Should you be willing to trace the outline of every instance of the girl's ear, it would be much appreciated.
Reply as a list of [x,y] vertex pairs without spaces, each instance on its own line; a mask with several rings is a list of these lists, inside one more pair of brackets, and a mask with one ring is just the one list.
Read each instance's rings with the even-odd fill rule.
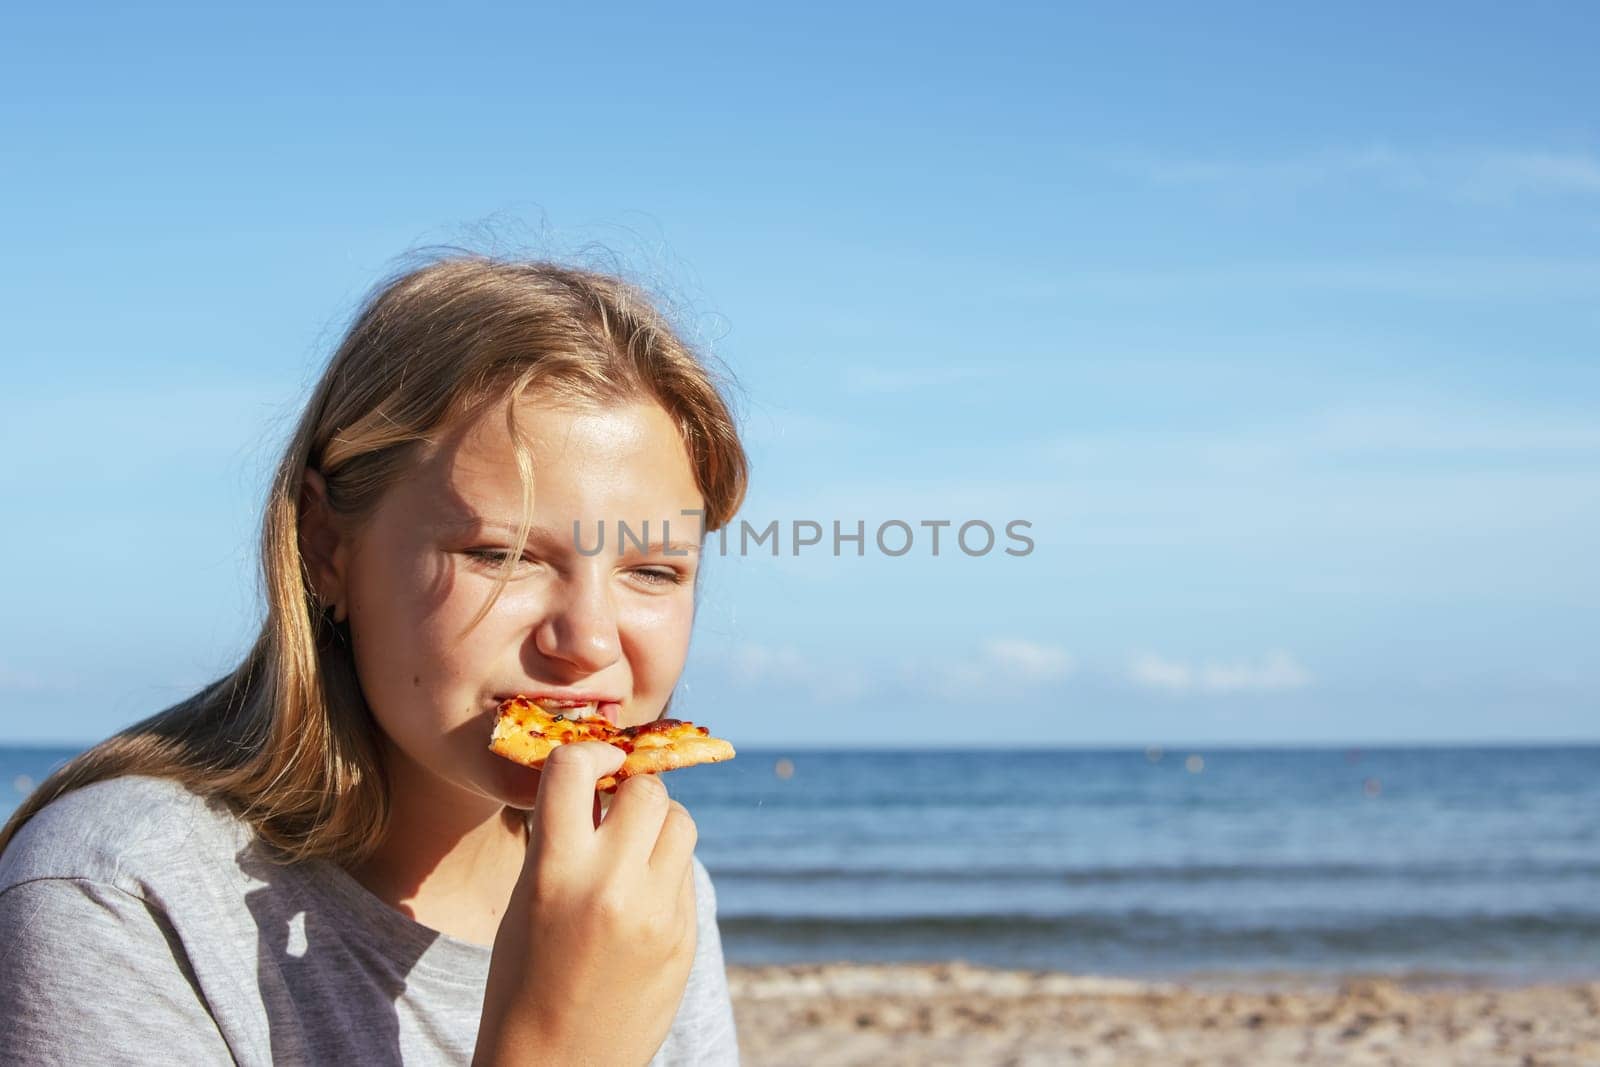
[[333,622],[343,622],[348,614],[345,591],[348,548],[336,517],[329,503],[325,478],[317,471],[309,467],[305,470],[299,504],[299,547],[317,600],[325,610],[331,609]]

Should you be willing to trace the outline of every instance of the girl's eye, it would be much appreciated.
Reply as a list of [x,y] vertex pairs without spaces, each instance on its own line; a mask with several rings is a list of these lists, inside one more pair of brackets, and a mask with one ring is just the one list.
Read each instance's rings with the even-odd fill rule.
[[495,567],[501,567],[513,555],[509,550],[503,549],[482,548],[465,550],[464,554],[474,561],[486,564]]
[[[689,580],[689,576],[673,568],[667,567],[635,568],[630,572],[642,585],[667,588],[683,584]],[[463,555],[487,569],[499,569],[514,555],[510,550],[491,548],[464,549]],[[530,564],[533,562],[517,556],[517,564]]]
[[631,572],[648,585],[672,586],[681,584],[687,580],[684,574],[672,568],[640,568]]

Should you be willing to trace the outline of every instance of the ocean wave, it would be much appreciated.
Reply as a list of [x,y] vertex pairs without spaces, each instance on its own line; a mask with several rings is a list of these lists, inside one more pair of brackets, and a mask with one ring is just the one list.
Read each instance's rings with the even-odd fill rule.
[[1600,911],[1531,912],[1446,915],[1395,913],[1381,916],[1310,914],[1274,921],[1142,911],[1073,915],[1001,914],[963,914],[865,918],[764,915],[725,915],[718,918],[722,934],[731,944],[745,939],[769,944],[834,945],[872,949],[894,944],[957,948],[967,944],[1103,944],[1178,952],[1279,951],[1283,952],[1417,954],[1443,949],[1455,954],[1505,947],[1560,944],[1568,951],[1589,953],[1600,962]]
[[911,867],[834,865],[803,866],[707,864],[711,873],[717,880],[775,882],[784,884],[839,881],[926,884],[1014,883],[1079,885],[1166,884],[1186,885],[1217,882],[1271,883],[1394,880],[1417,883],[1600,878],[1600,861],[1541,861],[1486,863],[1480,860],[1471,862],[1436,862],[1376,864],[1359,862],[1146,864],[1114,865],[1086,867],[970,864],[960,867],[936,866]]

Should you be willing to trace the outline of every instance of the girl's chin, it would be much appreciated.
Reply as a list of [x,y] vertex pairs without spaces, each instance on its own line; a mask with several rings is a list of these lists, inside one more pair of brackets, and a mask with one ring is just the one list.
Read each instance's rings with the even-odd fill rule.
[[494,769],[492,780],[488,784],[490,794],[507,806],[523,810],[531,810],[535,804],[540,778],[540,771],[513,763],[491,754],[489,758],[501,765]]

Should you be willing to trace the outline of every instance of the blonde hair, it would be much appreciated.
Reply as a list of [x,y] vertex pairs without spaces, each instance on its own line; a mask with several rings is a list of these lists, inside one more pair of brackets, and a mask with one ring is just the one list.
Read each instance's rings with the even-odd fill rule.
[[[0,829],[0,853],[28,819],[63,793],[127,773],[172,778],[200,796],[223,799],[288,861],[320,856],[343,862],[357,861],[383,840],[389,808],[376,725],[363,700],[345,631],[319,606],[300,547],[299,530],[305,470],[315,468],[325,479],[329,504],[342,521],[360,522],[427,444],[457,419],[533,392],[558,402],[600,404],[644,398],[658,403],[677,424],[706,507],[701,531],[721,529],[740,507],[747,485],[747,459],[720,383],[640,290],[610,275],[553,264],[453,253],[391,278],[369,297],[318,382],[273,477],[262,526],[261,557],[266,615],[254,645],[235,670],[183,701],[103,741],[46,778]],[[507,407],[524,495],[523,538],[531,521],[533,490],[530,452]]]

